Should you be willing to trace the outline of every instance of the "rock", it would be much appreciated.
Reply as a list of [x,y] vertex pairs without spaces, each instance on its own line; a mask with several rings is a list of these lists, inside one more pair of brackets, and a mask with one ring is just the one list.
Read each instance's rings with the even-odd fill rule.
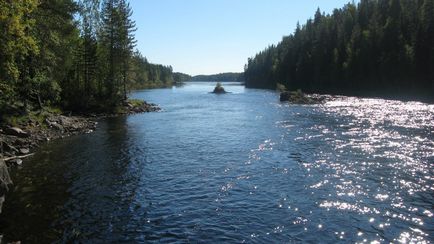
[[314,104],[323,103],[325,100],[325,96],[315,94],[313,95],[309,95],[305,94],[299,90],[295,91],[289,91],[281,92],[280,95],[280,100],[281,102],[286,101],[296,104]]
[[289,101],[291,96],[291,93],[287,91],[283,92],[281,92],[280,95],[280,100],[281,102],[285,101]]
[[9,187],[12,183],[12,181],[9,174],[8,168],[4,160],[2,159],[0,159],[0,196],[3,196],[9,189]]
[[19,151],[21,154],[29,154],[30,152],[29,148],[20,148]]
[[28,144],[28,140],[19,138],[17,138],[14,143],[14,145],[19,146],[24,146]]
[[23,163],[22,159],[16,159],[12,160],[9,162],[18,166],[22,165],[22,161]]
[[4,133],[7,135],[18,136],[16,137],[26,138],[30,136],[30,134],[26,132],[19,128],[15,127],[7,127],[6,129],[5,127]]
[[[3,195],[4,196],[0,196],[0,215],[2,211],[2,207],[5,200],[5,196]],[[4,243],[2,241],[3,236],[1,234],[0,239],[0,243]]]
[[19,152],[19,150],[13,146],[8,144],[9,143],[4,142],[2,143],[3,147],[3,151],[4,150],[8,152],[15,152],[13,153]]
[[44,141],[44,137],[43,136],[38,134],[37,136],[36,134],[36,139],[35,137],[36,141],[42,142],[40,141]]
[[[140,113],[157,111],[161,110],[158,106],[158,105],[151,103],[147,103],[146,101],[142,101],[140,102],[133,103],[129,102],[125,102],[123,105],[123,107],[122,112],[118,112],[118,116],[120,114],[133,114]],[[94,128],[94,126],[90,125],[87,126],[90,128]],[[114,114],[111,116],[116,116],[116,114]]]
[[64,129],[64,127],[56,122],[52,122],[54,123],[51,123],[51,127],[52,127],[57,130],[59,131],[63,131]]
[[212,93],[217,94],[223,94],[227,93],[222,86],[220,82],[217,82],[217,83]]
[[224,89],[224,88],[220,86],[221,87],[216,86],[218,87],[215,87],[212,93],[219,94],[223,94],[227,93]]
[[71,119],[68,117],[61,115],[59,118],[59,120],[60,124],[64,126],[68,126],[71,122],[72,119]]

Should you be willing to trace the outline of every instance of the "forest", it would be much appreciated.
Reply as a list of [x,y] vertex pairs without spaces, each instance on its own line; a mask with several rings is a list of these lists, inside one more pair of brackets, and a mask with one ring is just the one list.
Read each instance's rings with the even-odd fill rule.
[[328,93],[350,95],[361,95],[415,97],[433,99],[434,93],[434,0],[362,0],[358,3],[349,3],[340,9],[336,9],[330,14],[323,13],[318,9],[313,18],[302,25],[298,24],[294,32],[288,36],[284,36],[280,43],[270,46],[249,59],[245,67],[245,78],[247,87],[265,88],[275,88],[277,84],[281,84],[290,90],[300,89],[307,92]]
[[173,73],[174,82],[177,83],[181,83],[186,81],[190,81],[191,78],[193,78],[189,75],[184,73],[178,72],[174,72],[176,73]]
[[180,83],[188,81],[207,81],[214,82],[219,81],[224,82],[231,81],[236,82],[240,82],[244,81],[244,78],[243,73],[239,73],[231,72],[215,74],[207,75],[197,75],[193,76],[183,73],[179,72],[175,72],[174,74],[173,72],[173,78],[175,83]]
[[0,1],[0,32],[2,33],[0,45],[0,111],[2,115],[18,111],[23,112],[40,109],[44,107],[56,107],[74,111],[105,110],[110,109],[125,100],[129,89],[165,86],[173,82],[172,67],[152,64],[139,52],[135,50],[136,41],[134,35],[136,29],[135,22],[131,19],[132,11],[127,0],[27,0],[13,1]]
[[244,81],[243,73],[240,73],[228,72],[226,73],[222,73],[210,75],[197,75],[192,77],[191,80],[192,81],[236,81]]

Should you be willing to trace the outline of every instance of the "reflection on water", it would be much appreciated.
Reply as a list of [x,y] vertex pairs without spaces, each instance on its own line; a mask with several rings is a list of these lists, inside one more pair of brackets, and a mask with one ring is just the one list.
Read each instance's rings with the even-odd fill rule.
[[329,243],[344,242],[430,242],[434,234],[433,208],[434,200],[434,106],[421,103],[339,97],[323,105],[290,105],[278,102],[278,95],[271,91],[247,89],[235,84],[224,84],[226,90],[233,93],[220,96],[209,94],[215,84],[193,83],[180,87],[137,92],[132,96],[162,105],[163,112],[137,115],[103,121],[95,133],[71,138],[46,145],[21,169],[14,173],[16,186],[5,207],[0,226],[7,240],[21,240],[31,242],[59,241],[64,242],[143,242],[147,241],[170,242],[325,242]]

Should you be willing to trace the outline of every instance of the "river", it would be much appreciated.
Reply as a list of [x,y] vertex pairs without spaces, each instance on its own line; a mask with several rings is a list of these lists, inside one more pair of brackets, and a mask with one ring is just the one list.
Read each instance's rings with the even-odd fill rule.
[[42,146],[35,156],[25,161],[22,168],[12,171],[15,188],[8,196],[0,222],[0,227],[6,241],[43,242],[82,242],[103,243],[116,242],[271,243],[312,243],[399,242],[431,242],[434,237],[434,106],[425,103],[349,97],[338,97],[322,105],[291,105],[279,102],[278,94],[273,91],[243,88],[239,83],[223,83],[224,88],[232,93],[221,95],[209,94],[215,84],[197,82],[174,88],[136,91],[131,96],[161,105],[162,112],[139,114],[100,121],[96,132],[55,141]]

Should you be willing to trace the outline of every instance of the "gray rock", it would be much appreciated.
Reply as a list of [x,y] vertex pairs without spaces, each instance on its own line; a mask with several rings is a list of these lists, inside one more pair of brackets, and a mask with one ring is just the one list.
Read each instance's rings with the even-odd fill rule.
[[28,154],[30,152],[29,148],[20,148],[19,151],[21,154]]
[[7,135],[18,136],[16,137],[26,138],[30,136],[30,134],[17,127],[7,127],[6,129],[5,127],[4,133]]
[[52,122],[54,123],[51,123],[51,127],[52,127],[57,130],[62,131],[64,130],[64,127],[56,122]]
[[18,166],[22,165],[22,161],[23,163],[22,159],[13,159],[15,160],[11,160],[10,162]]
[[61,125],[65,126],[69,126],[71,124],[71,120],[73,120],[65,116],[61,115],[59,118],[59,121]]

